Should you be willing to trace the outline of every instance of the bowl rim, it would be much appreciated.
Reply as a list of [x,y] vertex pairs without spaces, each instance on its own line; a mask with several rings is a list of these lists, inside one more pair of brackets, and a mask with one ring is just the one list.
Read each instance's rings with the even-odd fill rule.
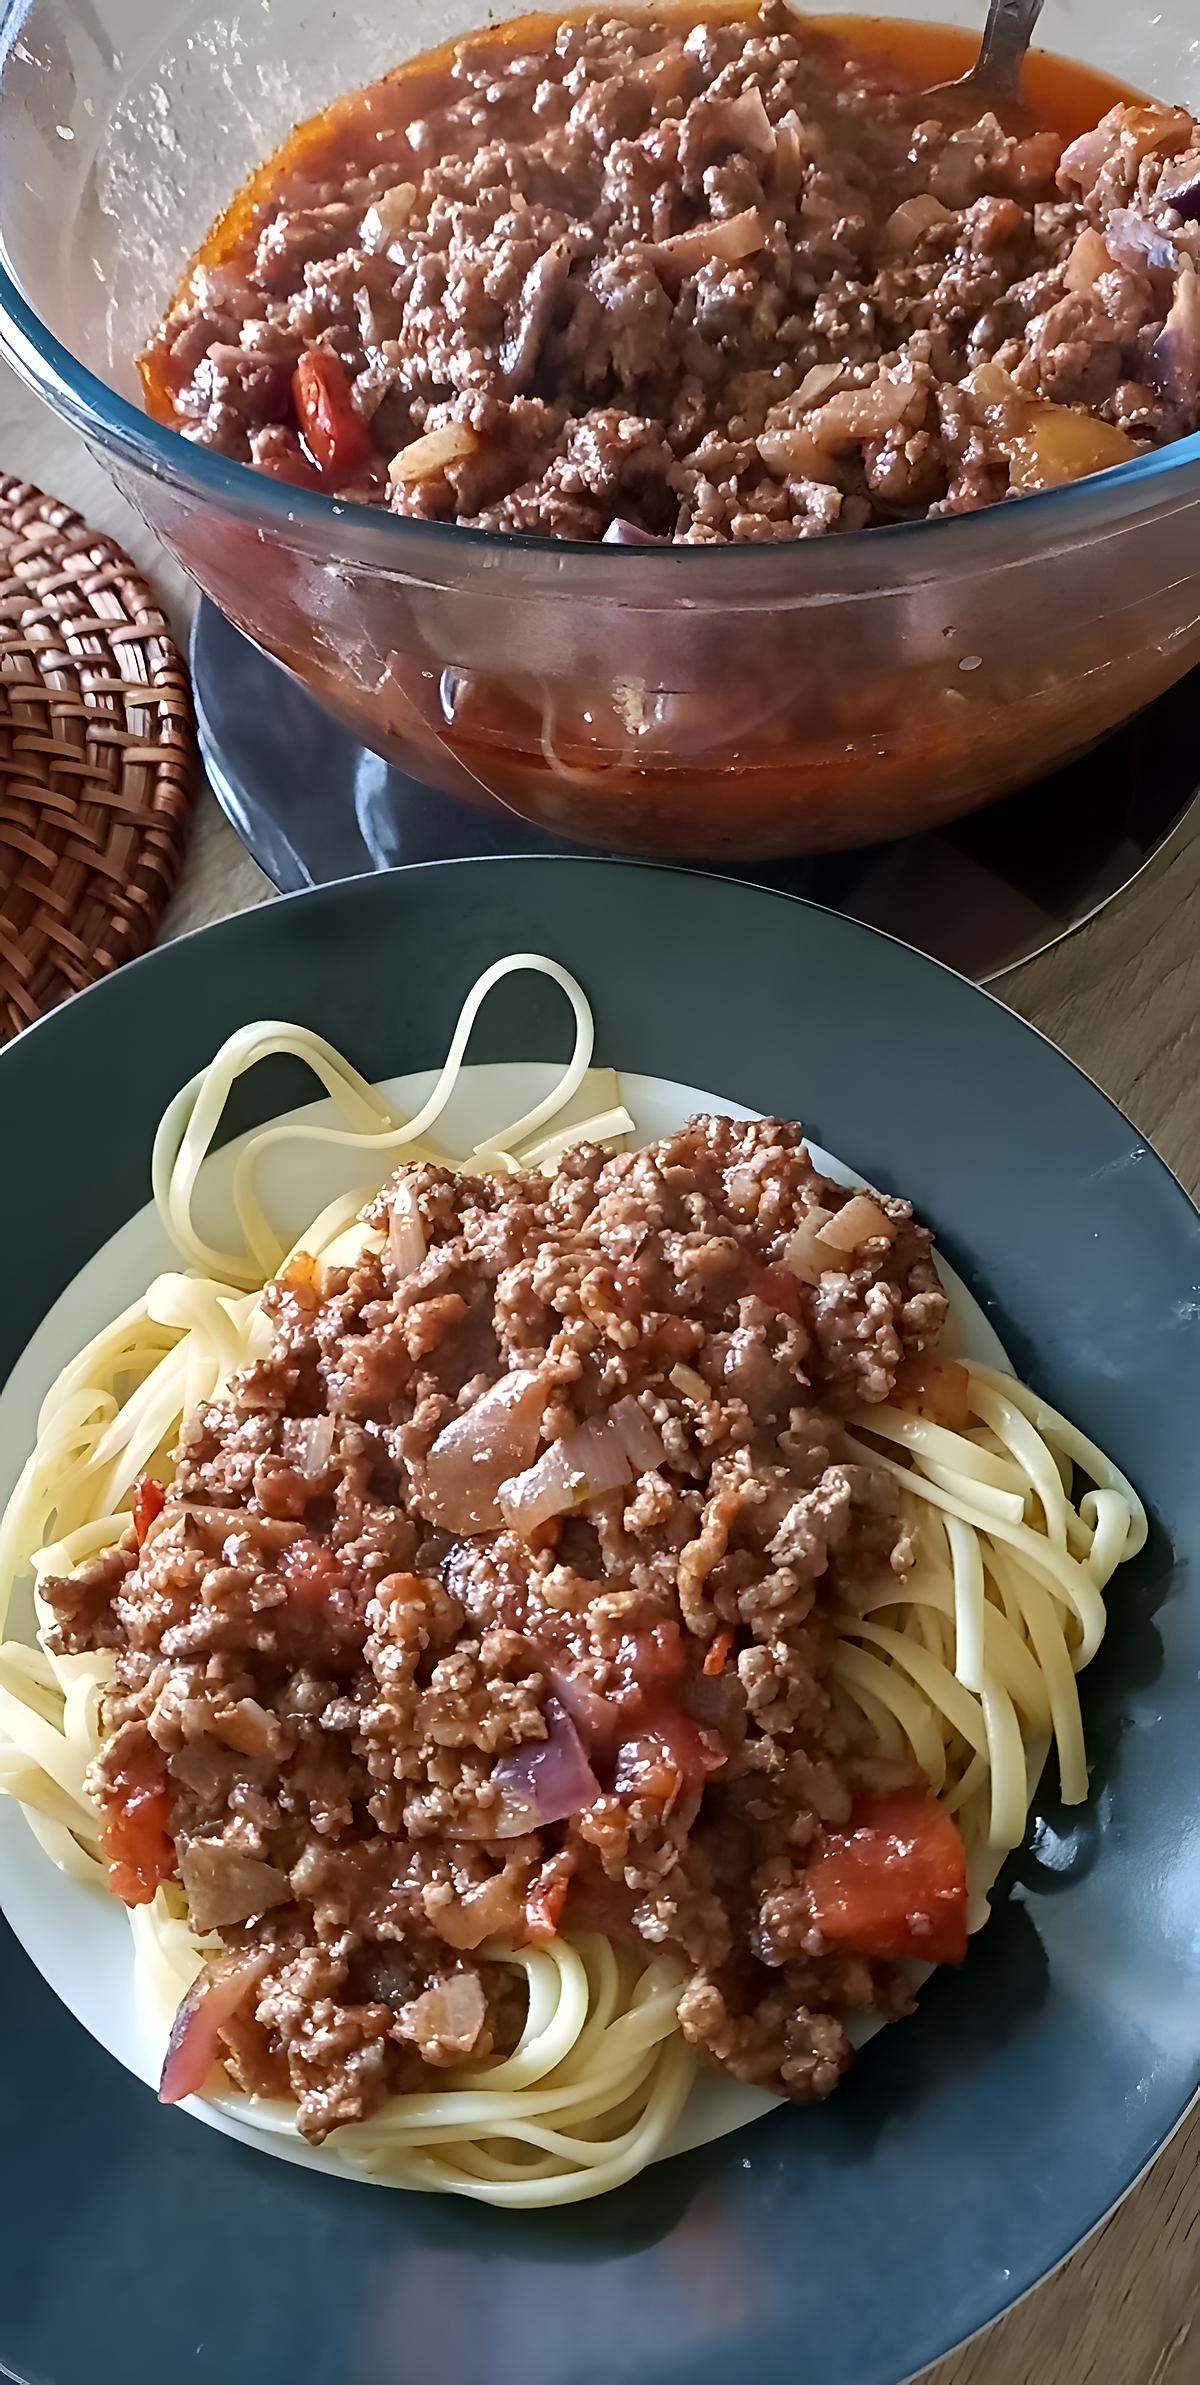
[[[907,565],[930,572],[932,538],[939,567],[980,565],[1010,509],[1007,499],[967,513],[871,527],[820,538],[702,545],[673,542],[649,549],[478,528],[453,521],[416,519],[298,487],[200,446],[154,418],[91,370],[51,331],[18,280],[0,233],[0,355],[84,436],[122,453],[156,481],[169,481],[267,527],[282,525],[318,531],[333,522],[391,545],[400,569],[407,549],[439,552],[443,558],[519,553],[532,558],[597,558],[611,577],[645,567],[648,555],[678,572],[677,557],[704,557],[686,568],[715,576],[736,558],[744,572],[767,578],[782,554],[795,556],[796,593],[827,594],[829,578],[857,577],[857,570],[886,534],[902,581]],[[1111,527],[1167,495],[1200,497],[1200,430],[1122,465],[1018,500],[1022,508],[1034,506],[1030,530],[1052,545]],[[0,0],[0,70],[32,1]],[[1024,560],[1034,559],[1044,540],[1031,538]]]

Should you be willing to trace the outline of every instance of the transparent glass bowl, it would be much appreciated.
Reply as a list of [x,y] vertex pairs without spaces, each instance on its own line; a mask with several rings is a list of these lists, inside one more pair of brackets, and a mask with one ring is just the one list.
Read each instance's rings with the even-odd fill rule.
[[[430,783],[480,803],[499,802],[550,831],[625,851],[747,859],[848,845],[934,825],[1038,775],[1117,725],[1200,659],[1200,437],[1114,473],[972,516],[780,546],[651,550],[571,546],[410,522],[298,491],[195,448],[142,414],[133,359],[194,248],[242,178],[304,116],[407,56],[483,20],[482,0],[366,0],[332,16],[324,0],[180,0],[155,11],[133,0],[0,0],[0,345],[21,374],[81,431],[141,513],[223,611],[372,746]],[[1045,45],[1200,109],[1200,46],[1194,0],[1163,0],[1152,19],[1119,0],[1048,0],[1039,34]],[[872,14],[945,17],[946,7],[877,1]]]

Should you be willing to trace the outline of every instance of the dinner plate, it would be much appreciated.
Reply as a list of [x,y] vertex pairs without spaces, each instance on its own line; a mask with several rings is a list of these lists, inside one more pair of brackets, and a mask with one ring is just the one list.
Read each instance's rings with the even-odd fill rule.
[[[799,1118],[855,1172],[912,1197],[1022,1373],[1112,1453],[1145,1494],[1155,1523],[1147,1553],[1112,1585],[1110,1634],[1082,1686],[1094,1795],[1069,1814],[1043,1789],[1026,1844],[1003,1873],[990,1922],[960,1974],[935,1976],[915,2018],[878,2036],[828,2106],[775,2110],[738,2135],[659,2165],[612,2198],[535,2216],[364,2187],[278,2162],[167,2110],[77,2027],[10,1936],[0,1950],[0,2090],[9,2183],[0,2248],[0,2363],[37,2385],[261,2385],[416,2385],[718,2385],[744,2369],[765,2385],[896,2385],[1030,2287],[1104,2215],[1179,2120],[1200,2075],[1199,1740],[1194,1721],[1200,1618],[1191,1571],[1200,1548],[1200,1475],[1193,1460],[1200,1389],[1200,1219],[1161,1162],[1088,1080],[998,1003],[915,953],[837,915],[719,878],[614,862],[544,858],[454,862],[372,877],[292,898],[168,946],[71,1003],[0,1054],[0,1231],[10,1259],[0,1323],[0,1375],[7,1375],[66,1285],[144,1204],[153,1129],[168,1098],[236,1025],[265,1014],[318,1028],[374,1079],[431,1066],[444,1052],[463,992],[488,962],[514,949],[549,952],[579,975],[595,1008],[600,1061]],[[546,1061],[563,1050],[561,997],[526,976],[501,986],[482,1018],[473,1059]],[[291,1108],[310,1093],[297,1070],[271,1062],[239,1094],[235,1129]]]

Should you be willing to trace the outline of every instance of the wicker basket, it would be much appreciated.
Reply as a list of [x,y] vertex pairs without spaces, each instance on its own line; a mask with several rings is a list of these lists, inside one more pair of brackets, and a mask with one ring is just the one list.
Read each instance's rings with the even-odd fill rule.
[[176,876],[197,774],[187,674],[160,609],[140,573],[114,541],[88,527],[70,508],[20,480],[0,476],[0,1041],[147,946]]

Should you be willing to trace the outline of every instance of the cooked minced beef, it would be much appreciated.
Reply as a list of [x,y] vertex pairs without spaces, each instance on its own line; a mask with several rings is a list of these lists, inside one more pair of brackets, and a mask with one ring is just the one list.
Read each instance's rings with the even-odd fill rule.
[[[815,1925],[805,1870],[864,1795],[898,1778],[855,1734],[827,1687],[834,1614],[865,1577],[906,1566],[910,1550],[885,1477],[849,1460],[842,1417],[929,1378],[947,1307],[924,1232],[902,1200],[851,1198],[816,1174],[796,1127],[704,1117],[643,1153],[570,1152],[554,1176],[468,1178],[427,1164],[402,1170],[368,1214],[389,1236],[347,1273],[298,1264],[268,1292],[272,1350],[189,1423],[169,1493],[140,1493],[138,1545],[48,1589],[60,1647],[117,1649],[98,1778],[116,1887],[137,1902],[178,1869],[196,1927],[257,1960],[252,1993],[224,2030],[229,2066],[247,2090],[293,2094],[314,2140],[429,2073],[510,2039],[515,2019],[487,1945],[588,1924],[683,1958],[682,2027],[730,2071],[802,2097],[827,2093],[847,2063],[846,2016],[907,2007],[898,1966],[827,1946]],[[585,1488],[565,1516],[538,1497],[564,1446]]]
[[483,34],[463,44],[449,69],[386,82],[331,112],[324,135],[268,176],[241,236],[195,267],[143,362],[151,401],[194,440],[268,471],[407,514],[582,541],[627,530],[694,543],[785,539],[967,510],[1123,462],[1200,424],[1200,130],[1185,109],[1122,105],[1065,150],[1052,130],[1015,138],[990,115],[966,129],[925,114],[921,101],[769,1],[755,19],[688,26],[687,15],[566,22],[544,41]]

